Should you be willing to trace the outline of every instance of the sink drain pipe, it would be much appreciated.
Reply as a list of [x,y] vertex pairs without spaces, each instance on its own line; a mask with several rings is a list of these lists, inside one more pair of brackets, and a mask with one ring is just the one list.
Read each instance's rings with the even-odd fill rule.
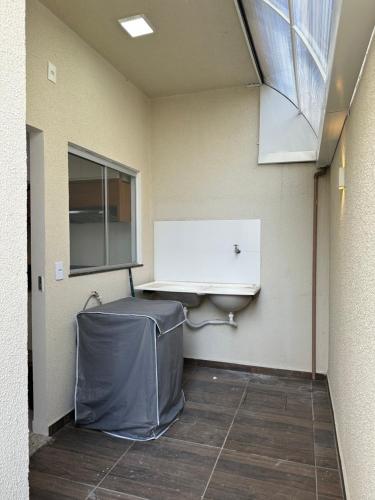
[[187,307],[184,307],[184,311],[186,320],[186,323],[190,328],[195,329],[199,329],[205,326],[210,325],[228,325],[237,328],[237,322],[234,321],[234,314],[229,312],[228,316],[228,320],[215,319],[211,320],[206,320],[201,322],[195,323],[191,321],[188,317],[189,312]]
[[314,175],[314,183],[313,228],[313,241],[312,264],[312,379],[315,380],[316,376],[316,357],[317,343],[316,339],[317,297],[317,254],[318,232],[318,205],[319,183],[319,177],[324,176],[329,168],[325,167],[316,171]]

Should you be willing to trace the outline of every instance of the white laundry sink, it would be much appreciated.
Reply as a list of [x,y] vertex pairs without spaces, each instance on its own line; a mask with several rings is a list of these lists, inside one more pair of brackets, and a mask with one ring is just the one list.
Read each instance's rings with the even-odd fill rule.
[[224,312],[233,313],[238,311],[246,307],[260,290],[260,285],[256,284],[227,284],[213,283],[170,281],[155,281],[136,286],[135,289],[144,291],[164,293],[189,294],[194,294],[201,297],[207,295],[209,299],[213,304]]

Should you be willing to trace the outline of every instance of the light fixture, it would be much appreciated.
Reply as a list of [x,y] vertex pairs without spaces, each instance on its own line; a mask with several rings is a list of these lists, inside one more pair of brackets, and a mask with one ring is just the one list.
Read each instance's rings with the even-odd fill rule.
[[124,30],[133,38],[151,34],[154,33],[154,30],[150,23],[144,15],[137,15],[121,19],[118,21]]
[[344,190],[345,188],[345,168],[343,167],[339,167],[338,185],[338,189],[340,190]]

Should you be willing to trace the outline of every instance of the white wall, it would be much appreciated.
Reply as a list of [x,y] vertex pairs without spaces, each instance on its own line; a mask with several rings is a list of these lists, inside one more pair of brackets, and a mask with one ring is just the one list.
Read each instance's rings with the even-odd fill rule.
[[[40,412],[36,411],[35,430],[46,433],[48,426],[70,411],[73,406],[73,398],[75,363],[75,334],[74,321],[75,315],[83,306],[91,290],[97,290],[105,302],[129,295],[128,274],[126,270],[64,279],[58,282],[54,278],[54,261],[64,261],[66,275],[69,271],[68,156],[68,141],[141,171],[142,252],[145,267],[134,270],[135,283],[146,281],[152,277],[152,243],[150,147],[150,101],[108,63],[36,0],[27,1],[27,123],[43,132],[44,140],[44,188],[45,221],[45,304],[46,310],[45,333],[33,331],[33,342],[39,342],[45,349],[46,368],[43,375],[47,387],[43,393],[44,408]],[[50,60],[57,68],[57,84],[47,81],[47,64]],[[43,363],[37,363],[36,369],[41,368]]]
[[[375,190],[375,47],[373,43],[364,72],[331,169],[331,262],[330,285],[330,349],[328,374],[343,465],[348,499],[357,500],[373,500],[375,496]],[[338,167],[345,165],[346,188],[344,194],[338,191]]]
[[[185,356],[189,357],[279,368],[311,371],[311,289],[313,166],[300,164],[293,165],[257,166],[259,89],[233,88],[158,99],[152,102],[152,155],[154,216],[155,220],[260,218],[262,223],[261,256],[261,295],[246,311],[237,314],[238,328],[210,326],[193,332],[186,329],[185,342]],[[318,371],[327,372],[328,321],[328,182],[322,178],[321,189],[318,308]],[[207,302],[202,308],[191,312],[191,320],[200,320],[220,316],[220,312]]]
[[0,387],[0,498],[10,500],[19,500],[28,498],[28,429],[27,406],[27,252],[26,225],[26,190],[27,184],[25,113],[25,65],[24,0],[5,0],[0,3],[0,127],[0,168],[1,172],[0,195]]

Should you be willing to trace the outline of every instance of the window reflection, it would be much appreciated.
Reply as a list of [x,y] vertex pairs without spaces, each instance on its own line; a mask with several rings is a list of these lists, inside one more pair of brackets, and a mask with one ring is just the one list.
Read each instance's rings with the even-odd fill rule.
[[103,266],[106,262],[105,239],[104,167],[93,162],[70,153],[69,158],[69,211],[70,233],[70,266],[71,270],[90,267]]
[[109,264],[114,265],[126,262],[132,262],[132,252],[131,237],[132,221],[131,198],[131,176],[109,168],[107,169],[108,187],[108,230]]

